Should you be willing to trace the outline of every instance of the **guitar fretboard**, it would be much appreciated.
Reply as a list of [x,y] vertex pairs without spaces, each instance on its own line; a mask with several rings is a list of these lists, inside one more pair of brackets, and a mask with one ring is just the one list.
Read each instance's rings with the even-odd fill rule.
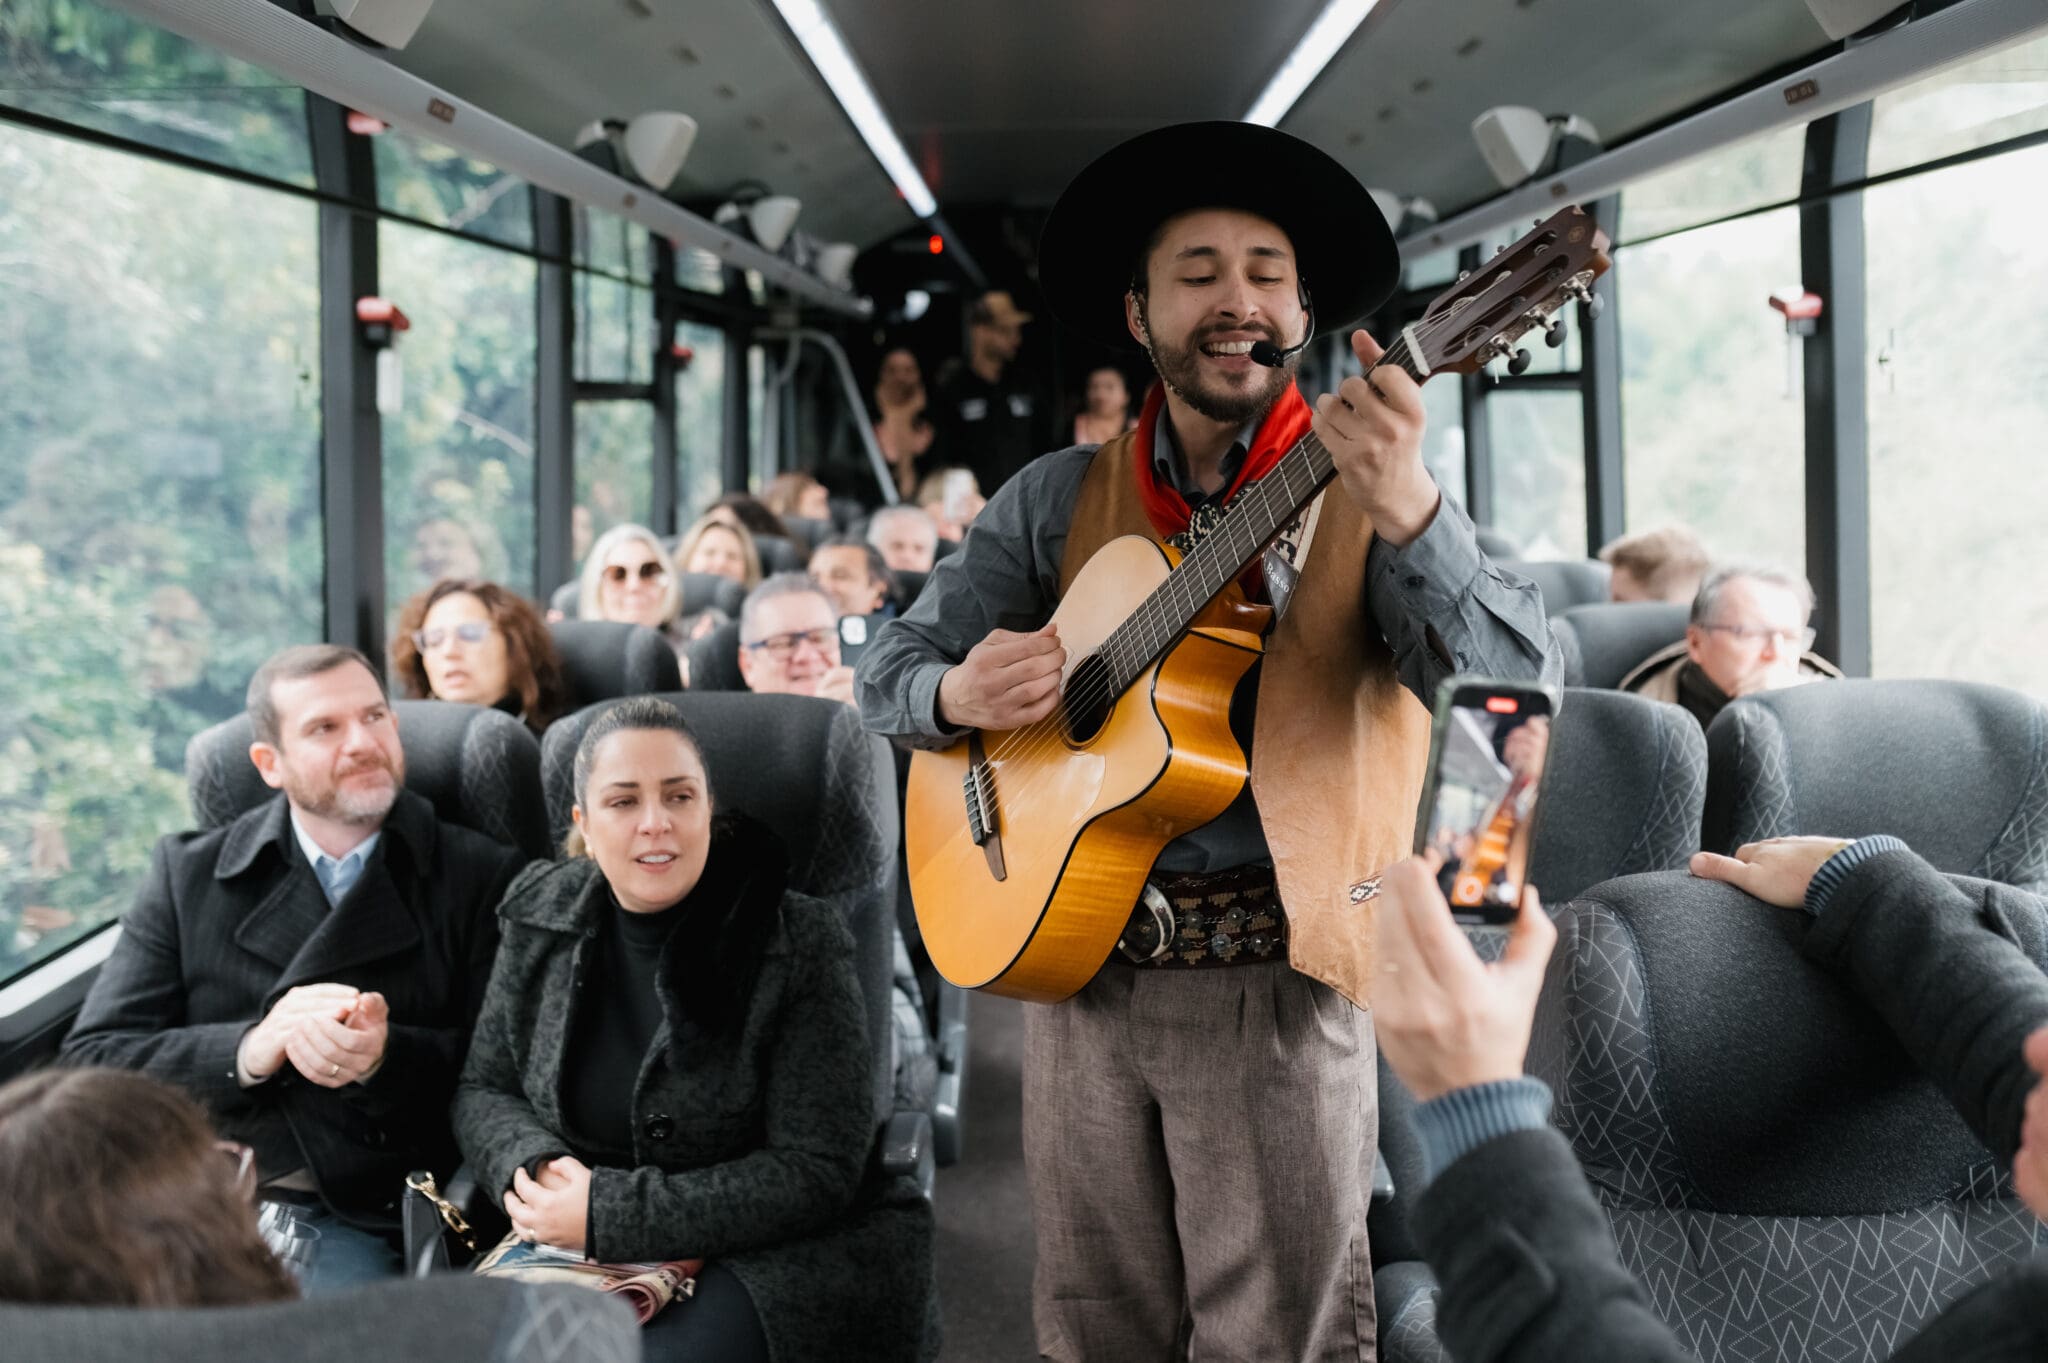
[[[1303,436],[1265,476],[1239,497],[1216,527],[1194,547],[1139,607],[1107,636],[1097,654],[1109,668],[1112,695],[1120,694],[1189,627],[1196,616],[1232,581],[1242,574],[1337,474],[1333,458],[1312,430]],[[1378,363],[1400,367],[1419,383],[1424,377],[1399,345]]]

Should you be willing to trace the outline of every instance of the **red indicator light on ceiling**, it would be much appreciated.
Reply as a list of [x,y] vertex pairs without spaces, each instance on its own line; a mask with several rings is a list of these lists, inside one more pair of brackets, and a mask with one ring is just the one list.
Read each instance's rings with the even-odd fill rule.
[[943,236],[934,233],[928,240],[928,252],[934,256],[942,254],[944,247]]
[[1514,698],[1505,696],[1496,696],[1487,698],[1485,705],[1486,710],[1491,713],[1504,715],[1517,713],[1519,709],[1519,704]]

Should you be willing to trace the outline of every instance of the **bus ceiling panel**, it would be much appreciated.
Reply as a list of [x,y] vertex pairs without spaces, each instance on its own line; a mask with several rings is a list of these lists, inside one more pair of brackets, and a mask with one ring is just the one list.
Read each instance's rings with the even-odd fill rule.
[[1801,0],[1714,0],[1709,4],[1646,3],[1642,0],[1525,0],[1476,6],[1399,0],[1369,34],[1348,44],[1281,124],[1331,152],[1370,185],[1430,200],[1445,217],[1500,193],[1469,132],[1474,117],[1502,104],[1531,106],[1546,114],[1584,116],[1609,144],[1825,49],[1829,41]]
[[264,0],[112,0],[117,5],[161,27],[264,68],[315,93],[481,159],[540,188],[605,209],[686,246],[704,247],[734,268],[753,270],[806,305],[860,318],[871,314],[871,305],[698,216],[519,127],[462,94],[438,86]]
[[[946,4],[883,4],[822,0],[928,184],[941,202],[1047,205],[1087,162],[1127,137],[1160,125],[1193,120],[1241,118],[1323,8],[1325,0],[1272,0],[1258,6],[1209,0],[1130,4],[1083,0],[954,0]],[[1381,0],[1383,6],[1426,8],[1423,0]]]
[[[1547,217],[1563,202],[1587,203],[1625,188],[1628,184],[1715,150],[1789,125],[1809,123],[1940,71],[2048,30],[2048,4],[2042,0],[1961,0],[1952,6],[1874,36],[1664,126],[1622,143],[1558,174],[1544,176],[1468,208],[1403,239],[1403,249],[1418,255],[1469,245],[1496,233],[1514,237],[1532,220]],[[1581,0],[1537,0],[1538,5],[1576,3]],[[1568,107],[1547,112],[1582,112]]]
[[596,119],[675,109],[697,120],[699,131],[672,191],[679,198],[716,202],[750,181],[804,201],[798,227],[820,240],[870,245],[907,227],[914,218],[806,57],[784,32],[768,0],[716,3],[688,0],[437,0],[415,40],[390,60],[561,147],[572,147],[577,131]]

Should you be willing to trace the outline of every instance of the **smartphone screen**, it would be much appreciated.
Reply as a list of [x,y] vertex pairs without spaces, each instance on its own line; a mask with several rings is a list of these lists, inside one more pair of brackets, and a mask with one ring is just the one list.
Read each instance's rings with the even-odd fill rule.
[[1438,883],[1459,922],[1497,924],[1513,921],[1524,882],[1554,707],[1553,697],[1544,689],[1472,678],[1452,678],[1440,692],[1434,719],[1430,774],[1418,823],[1417,852],[1432,848],[1444,858]]

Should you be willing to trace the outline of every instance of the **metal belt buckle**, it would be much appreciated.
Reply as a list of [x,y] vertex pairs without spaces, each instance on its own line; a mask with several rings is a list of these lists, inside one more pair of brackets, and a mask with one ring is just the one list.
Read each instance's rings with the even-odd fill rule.
[[1140,900],[1117,945],[1120,952],[1131,962],[1142,965],[1167,953],[1175,937],[1176,921],[1172,907],[1162,892],[1147,881],[1142,887]]

